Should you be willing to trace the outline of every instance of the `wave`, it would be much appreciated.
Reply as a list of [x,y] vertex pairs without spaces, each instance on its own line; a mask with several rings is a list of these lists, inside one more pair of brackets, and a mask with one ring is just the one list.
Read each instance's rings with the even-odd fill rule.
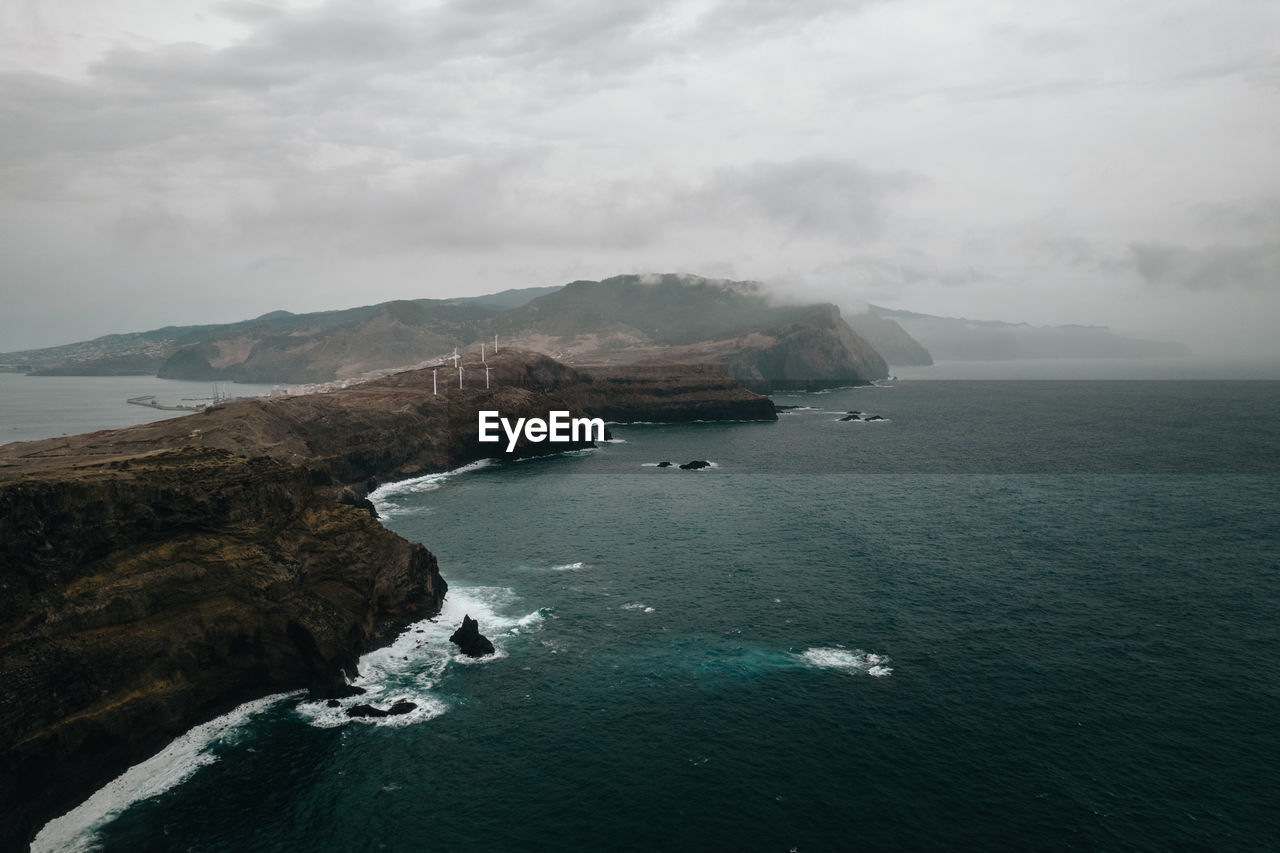
[[550,571],[573,571],[580,570],[587,567],[585,563],[581,561],[552,566]]
[[[323,728],[355,724],[403,727],[430,720],[449,711],[449,703],[434,691],[450,664],[484,664],[507,657],[506,643],[515,636],[535,630],[553,611],[547,607],[514,616],[506,614],[520,599],[509,587],[450,588],[439,616],[409,625],[390,645],[361,656],[358,665],[360,676],[352,683],[366,691],[334,708],[321,701],[303,701],[304,691],[277,694],[248,702],[177,737],[157,755],[130,768],[70,812],[47,823],[32,843],[32,853],[86,853],[100,849],[96,836],[97,830],[134,804],[166,792],[189,778],[198,770],[219,760],[211,747],[236,744],[239,726],[282,702],[295,701],[293,712],[309,724]],[[478,659],[466,658],[448,639],[466,614],[478,620],[482,631],[495,643],[496,654]],[[406,699],[418,706],[407,714],[376,718],[349,718],[345,707],[356,704],[386,705]]]
[[860,649],[851,650],[838,647],[811,647],[800,655],[807,665],[819,668],[830,668],[865,672],[870,675],[878,677],[888,676],[893,672],[893,668],[886,665],[891,661],[888,656],[867,652]]
[[214,763],[218,759],[209,749],[218,743],[234,743],[237,728],[251,717],[285,699],[299,695],[295,692],[278,694],[246,703],[223,715],[190,730],[177,738],[156,755],[130,768],[68,813],[47,823],[31,844],[32,853],[60,851],[90,851],[99,849],[95,836],[98,829],[132,805],[165,792],[185,781],[201,767]]
[[642,603],[629,603],[627,604],[621,605],[620,609],[625,610],[638,610],[647,613],[651,613],[655,612],[655,608],[646,605]]
[[[534,630],[553,612],[550,608],[542,608],[517,616],[506,615],[506,611],[520,601],[512,589],[504,587],[450,588],[439,616],[411,624],[389,645],[361,656],[358,665],[360,676],[351,683],[365,690],[365,694],[345,701],[341,707],[332,708],[323,702],[305,702],[297,705],[296,712],[314,726],[327,727],[354,724],[400,727],[426,721],[447,713],[450,704],[435,692],[440,680],[450,665],[482,665],[509,657],[505,646],[509,638]],[[473,659],[463,654],[449,639],[467,614],[478,622],[482,633],[495,644],[495,654]],[[387,705],[400,700],[414,702],[418,707],[407,714],[384,717],[349,718],[345,712],[346,706],[357,704]]]
[[374,505],[380,516],[386,517],[398,514],[404,509],[391,498],[397,495],[419,494],[439,489],[451,478],[460,474],[476,471],[493,464],[494,460],[483,459],[448,471],[425,475],[382,485],[368,494],[368,498]]

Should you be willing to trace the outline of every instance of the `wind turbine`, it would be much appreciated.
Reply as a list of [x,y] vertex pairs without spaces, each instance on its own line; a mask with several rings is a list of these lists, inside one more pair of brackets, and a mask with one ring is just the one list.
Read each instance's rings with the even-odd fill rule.
[[433,395],[438,395],[437,378],[437,372],[438,368],[433,368]]
[[490,387],[490,373],[493,368],[486,365],[484,369],[485,369],[486,384],[485,386],[487,391]]
[[454,366],[457,367],[459,357],[456,345],[455,347],[452,356],[451,356],[454,361]]
[[485,358],[485,344],[482,340],[481,345],[481,349],[482,363],[485,363],[486,359]]
[[458,366],[459,388],[461,389],[463,386],[463,369],[461,365]]
[[498,352],[498,336],[496,333],[494,336],[494,353],[497,354]]

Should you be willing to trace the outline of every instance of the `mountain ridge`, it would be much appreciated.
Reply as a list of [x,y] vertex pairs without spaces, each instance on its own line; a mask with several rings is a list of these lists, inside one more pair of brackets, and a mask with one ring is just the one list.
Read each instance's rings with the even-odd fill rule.
[[269,383],[315,383],[373,376],[434,363],[455,348],[481,345],[495,334],[502,341],[581,363],[620,364],[654,361],[710,361],[725,364],[734,377],[761,389],[773,383],[857,383],[887,377],[887,365],[875,348],[855,332],[831,304],[778,304],[766,295],[759,283],[667,274],[575,281],[563,286],[534,288],[456,299],[398,300],[336,311],[297,314],[276,310],[250,320],[213,326],[171,327],[43,349],[0,354],[0,363],[37,374],[154,373],[161,378]]
[[924,345],[935,358],[947,360],[1013,360],[1039,358],[1118,358],[1179,357],[1191,355],[1191,349],[1181,342],[1148,341],[1117,334],[1106,326],[1074,325],[1039,326],[1027,323],[944,317],[871,305],[868,313],[895,321],[909,334]]

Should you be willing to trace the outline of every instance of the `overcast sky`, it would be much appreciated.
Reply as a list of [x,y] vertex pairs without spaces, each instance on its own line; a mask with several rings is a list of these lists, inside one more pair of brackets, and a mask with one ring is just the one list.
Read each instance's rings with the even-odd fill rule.
[[1167,337],[1207,323],[1222,341],[1275,351],[1280,311],[1280,4],[1272,0],[1077,0],[1049,3],[936,0],[606,0],[474,0],[252,3],[157,0],[0,0],[0,352],[164,325],[232,321],[280,308],[298,312],[406,298],[464,295],[642,271],[765,279],[805,296],[852,304],[860,300],[930,313],[1038,323],[1091,323]]

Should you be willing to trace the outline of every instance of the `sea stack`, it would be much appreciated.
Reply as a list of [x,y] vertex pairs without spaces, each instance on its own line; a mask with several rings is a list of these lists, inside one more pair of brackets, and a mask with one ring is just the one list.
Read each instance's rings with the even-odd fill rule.
[[486,656],[495,653],[495,647],[489,639],[480,634],[477,621],[471,619],[468,615],[464,615],[463,625],[451,635],[450,641],[458,645],[462,653],[474,658]]

